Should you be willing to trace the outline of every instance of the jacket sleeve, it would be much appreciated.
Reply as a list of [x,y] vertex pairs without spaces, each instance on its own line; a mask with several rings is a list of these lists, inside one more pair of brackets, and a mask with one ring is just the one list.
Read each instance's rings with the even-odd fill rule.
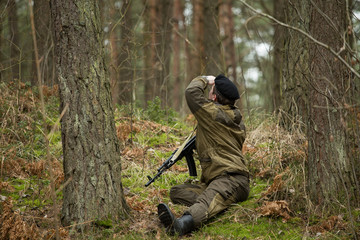
[[191,112],[194,114],[204,105],[210,102],[212,102],[204,96],[204,93],[207,86],[207,82],[205,78],[206,77],[200,76],[192,80],[188,86],[185,91],[185,96],[186,100]]

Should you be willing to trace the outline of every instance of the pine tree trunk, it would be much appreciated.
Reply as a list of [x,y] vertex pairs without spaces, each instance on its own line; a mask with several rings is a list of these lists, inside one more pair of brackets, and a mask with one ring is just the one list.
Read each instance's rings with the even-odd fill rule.
[[160,97],[163,106],[166,105],[168,96],[167,96],[169,84],[169,78],[171,43],[171,26],[169,22],[172,15],[172,7],[173,1],[167,0],[149,0],[147,8],[148,27],[150,34],[150,43],[147,47],[145,59],[146,70],[145,77],[145,101],[152,100],[157,96]]
[[19,79],[20,75],[19,69],[21,65],[20,52],[19,37],[18,20],[17,9],[17,5],[15,0],[9,0],[7,8],[8,12],[8,18],[10,39],[10,59],[11,79]]
[[[52,48],[53,42],[51,30],[52,29],[51,24],[51,19],[50,4],[48,0],[38,0],[34,2],[34,15],[35,25],[37,36],[37,42],[39,58],[41,59],[40,66],[43,84],[50,86],[55,85],[55,77],[53,73],[53,50]],[[34,78],[33,82],[37,84],[35,57],[33,63],[33,74]]]
[[[244,88],[237,77],[237,72],[236,70],[237,66],[236,57],[236,53],[234,39],[234,33],[235,31],[234,26],[233,11],[232,13],[233,0],[221,0],[219,8],[219,19],[220,33],[222,49],[222,54],[225,60],[220,62],[225,62],[223,68],[227,70],[221,73],[225,74],[234,82],[238,89],[241,94],[244,90]],[[237,101],[236,105],[241,109],[242,107],[242,101]]]
[[124,217],[127,210],[127,206],[124,198],[121,181],[120,150],[115,128],[110,91],[110,84],[105,64],[103,42],[99,8],[96,0],[91,1],[87,0],[70,1],[52,0],[51,8],[55,35],[56,65],[60,88],[61,110],[68,104],[69,108],[61,120],[61,127],[64,162],[65,184],[63,195],[62,224],[66,225],[77,224],[76,228],[85,229],[88,225],[83,223],[106,219],[118,221]]
[[222,55],[221,54],[221,42],[219,34],[218,19],[218,1],[209,0],[205,0],[204,3],[204,40],[203,38],[204,44],[204,59],[203,59],[205,67],[205,74],[212,75],[217,75],[220,73],[225,73]]
[[[5,59],[3,51],[0,51],[0,69],[5,69]],[[5,46],[4,43],[3,37],[0,37],[0,49],[4,49]],[[0,81],[4,81],[5,79],[4,70],[0,71]],[[0,36],[3,36],[3,24],[0,24]],[[6,8],[5,7],[5,3],[2,1],[0,1],[0,9]],[[0,22],[3,23],[4,21],[4,17],[1,13],[0,15]]]
[[[345,66],[326,49],[315,44],[310,44],[309,53],[309,58],[311,74],[311,78],[309,84],[309,110],[308,133],[309,145],[308,168],[308,184],[310,196],[314,204],[326,207],[338,202],[347,205],[349,201],[358,199],[360,189],[356,189],[355,183],[358,176],[355,176],[347,151],[347,142],[345,121],[347,115],[344,107],[346,103],[344,97],[347,93],[347,87],[350,76],[349,72]],[[314,0],[311,7],[311,17],[309,27],[310,34],[316,39],[326,44],[337,51],[343,48],[344,41],[344,32],[347,32],[346,9],[345,1],[338,1],[334,0],[330,1]],[[344,59],[346,54],[347,50],[343,49],[340,54]]]
[[120,88],[118,92],[119,96],[119,100],[117,103],[121,104],[125,104],[130,103],[132,96],[132,90],[133,72],[132,64],[133,40],[134,42],[133,35],[133,26],[131,12],[131,7],[132,1],[124,1],[121,8],[121,17],[122,19],[120,28],[121,30],[121,45],[119,59],[119,75],[120,85],[119,83]]
[[172,39],[173,52],[172,75],[174,80],[173,95],[172,93],[173,99],[173,106],[175,110],[179,111],[182,100],[183,91],[182,90],[182,82],[180,78],[180,56],[181,58],[180,51],[180,36],[179,38],[180,29],[179,22],[181,22],[182,18],[182,9],[183,9],[181,0],[174,0],[173,13],[173,18],[172,22],[173,28],[173,41]]
[[159,78],[160,93],[159,95],[162,102],[162,107],[168,106],[169,100],[174,97],[168,95],[170,86],[170,60],[172,55],[171,52],[172,28],[169,22],[171,21],[173,10],[173,0],[161,0],[159,4],[160,9],[158,10],[161,14],[160,33],[159,38],[160,45],[158,45],[157,52],[160,56],[160,61],[162,65],[160,69],[160,80]]
[[204,36],[204,0],[193,0],[193,31],[195,40],[195,44],[196,50],[193,50],[192,56],[194,59],[193,64],[192,64],[194,72],[192,73],[193,77],[197,76],[198,75],[205,74],[205,67],[204,62],[203,60],[205,55]]
[[[120,83],[119,74],[119,53],[118,38],[119,34],[117,26],[117,22],[112,19],[115,19],[120,17],[116,14],[117,12],[115,6],[115,1],[113,1],[115,0],[109,1],[109,4],[106,9],[104,5],[104,11],[108,10],[109,20],[106,21],[111,21],[111,24],[109,24],[109,34],[108,39],[109,37],[110,51],[110,64],[109,68],[110,78],[111,89],[112,101],[114,105],[118,103],[119,103],[119,92],[121,87]],[[107,13],[103,16],[104,20],[107,16]]]
[[[305,122],[307,119],[307,107],[306,82],[309,77],[308,58],[308,51],[306,51],[308,42],[306,38],[301,34],[290,29],[286,29],[284,34],[283,61],[284,61],[282,83],[282,109],[284,112],[282,119],[285,128],[289,130],[298,127],[299,122]],[[309,0],[304,0],[293,2],[286,0],[284,8],[286,13],[285,22],[289,25],[296,27],[305,31],[308,29],[309,19]]]
[[[273,68],[272,91],[272,111],[278,111],[281,105],[281,94],[280,88],[281,80],[283,75],[282,73],[283,69],[284,35],[285,29],[279,25],[275,25],[274,28],[275,28],[273,40],[274,44],[273,57]],[[285,7],[284,9],[285,1],[283,0],[274,0],[273,7],[274,5],[274,17],[283,23],[285,19]]]
[[158,38],[159,32],[159,26],[160,24],[158,8],[158,0],[150,0],[147,2],[146,11],[147,19],[146,23],[147,27],[147,35],[145,38],[148,45],[146,46],[145,59],[145,102],[153,100],[155,96],[159,96],[160,88],[160,75],[161,63],[158,57],[157,48],[159,37]]
[[236,69],[237,65],[236,60],[234,38],[234,24],[232,8],[233,4],[233,0],[221,0],[219,8],[219,19],[220,33],[221,41],[223,48],[223,54],[225,61],[225,65],[226,73],[230,79],[236,82],[237,78],[237,74]]

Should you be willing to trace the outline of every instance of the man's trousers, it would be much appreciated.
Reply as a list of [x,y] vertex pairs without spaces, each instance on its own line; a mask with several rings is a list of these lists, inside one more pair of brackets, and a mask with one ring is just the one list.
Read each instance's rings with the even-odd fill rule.
[[203,223],[220,212],[228,208],[231,204],[246,200],[249,194],[249,178],[246,176],[235,174],[226,174],[218,177],[212,181],[207,185],[203,183],[195,184],[183,184],[172,187],[170,191],[170,197],[172,202],[176,204],[182,204],[190,207],[188,209],[184,214],[188,214],[192,215],[196,227],[200,227],[202,223]]

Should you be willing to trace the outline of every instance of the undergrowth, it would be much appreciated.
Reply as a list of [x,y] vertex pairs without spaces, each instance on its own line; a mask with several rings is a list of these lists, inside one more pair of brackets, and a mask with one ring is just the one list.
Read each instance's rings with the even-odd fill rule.
[[[300,128],[289,133],[280,127],[276,116],[251,114],[252,118],[244,118],[248,131],[243,151],[251,173],[251,191],[248,200],[234,205],[222,214],[212,219],[200,229],[181,238],[196,239],[352,239],[346,214],[331,216],[319,216],[308,211],[308,201],[305,189],[305,167],[307,142]],[[55,239],[54,212],[50,195],[48,167],[55,169],[57,206],[61,206],[64,178],[62,170],[62,154],[60,129],[57,125],[59,104],[56,88],[43,88],[46,98],[47,120],[46,126],[51,133],[50,142],[52,161],[47,164],[44,142],[37,90],[20,83],[1,84],[0,106],[1,130],[0,149],[1,153],[0,198],[0,239]],[[167,235],[157,218],[157,205],[161,202],[169,203],[176,216],[180,216],[186,208],[170,203],[169,194],[170,187],[197,178],[189,177],[186,161],[180,161],[148,187],[144,186],[149,176],[153,177],[157,169],[186,138],[194,130],[195,122],[192,116],[182,119],[171,109],[164,110],[159,99],[154,99],[145,110],[137,106],[118,106],[115,110],[116,131],[121,144],[122,182],[126,201],[132,210],[130,218],[117,223],[105,221],[94,221],[92,230],[82,234],[74,232],[71,227],[57,229],[62,239],[106,239],[177,239]],[[360,221],[360,211],[355,208],[353,216]],[[198,175],[202,174],[198,168]]]

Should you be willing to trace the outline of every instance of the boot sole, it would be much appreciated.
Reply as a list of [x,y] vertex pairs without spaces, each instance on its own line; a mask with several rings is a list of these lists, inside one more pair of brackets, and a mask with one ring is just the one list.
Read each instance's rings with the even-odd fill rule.
[[172,213],[170,209],[169,209],[167,205],[163,204],[159,204],[158,207],[158,216],[162,224],[167,228],[172,226],[174,222],[175,218]]
[[158,216],[161,222],[165,227],[166,228],[166,232],[171,235],[175,235],[174,223],[176,219],[175,217],[167,205],[162,203],[158,205]]

